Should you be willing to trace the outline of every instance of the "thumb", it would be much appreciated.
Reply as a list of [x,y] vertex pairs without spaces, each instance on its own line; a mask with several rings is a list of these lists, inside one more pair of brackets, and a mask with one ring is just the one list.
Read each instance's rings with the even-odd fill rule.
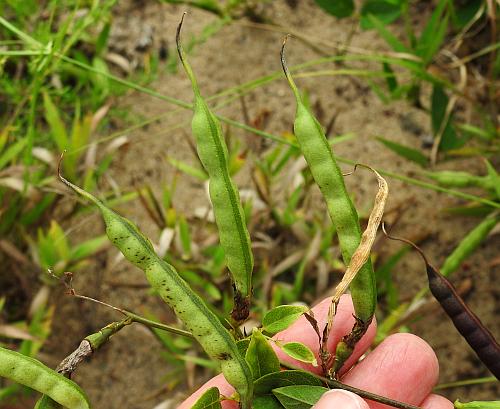
[[325,393],[320,399],[311,409],[329,409],[333,408],[352,409],[369,409],[368,404],[361,398],[354,393],[339,389],[335,389]]

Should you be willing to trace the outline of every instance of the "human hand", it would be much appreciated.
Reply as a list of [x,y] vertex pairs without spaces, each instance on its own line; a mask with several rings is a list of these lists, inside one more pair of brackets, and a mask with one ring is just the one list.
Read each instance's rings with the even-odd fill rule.
[[[389,398],[421,407],[425,409],[453,409],[453,404],[445,398],[430,393],[437,381],[439,372],[437,359],[434,352],[426,342],[412,334],[395,334],[388,337],[353,368],[347,372],[370,346],[376,334],[376,323],[373,322],[366,333],[356,346],[352,356],[348,359],[341,372],[341,382]],[[387,409],[390,407],[379,403],[365,400],[354,394],[346,391],[335,389],[324,394],[313,409],[339,408],[346,409]],[[340,301],[332,330],[327,344],[328,350],[334,353],[336,345],[345,334],[349,333],[354,323],[352,301],[350,295],[343,295]],[[305,318],[303,316],[286,330],[275,335],[273,339],[287,342],[294,341],[302,342],[317,353],[318,349],[317,335]],[[222,395],[229,396],[234,393],[234,389],[227,383],[221,374],[210,380],[180,405],[179,409],[189,409],[206,389],[214,386],[218,387]],[[327,298],[313,308],[314,316],[318,322],[319,328],[324,328],[331,299]],[[314,373],[320,374],[320,368],[294,360],[272,344],[280,360]],[[222,404],[223,409],[237,409],[237,403],[225,400]]]

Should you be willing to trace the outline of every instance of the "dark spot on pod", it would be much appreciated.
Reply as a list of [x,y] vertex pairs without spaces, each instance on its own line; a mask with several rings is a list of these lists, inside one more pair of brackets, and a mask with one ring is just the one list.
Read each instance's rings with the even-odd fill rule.
[[222,352],[222,353],[215,355],[216,359],[223,361],[226,361],[233,358],[231,356],[230,354],[226,352]]

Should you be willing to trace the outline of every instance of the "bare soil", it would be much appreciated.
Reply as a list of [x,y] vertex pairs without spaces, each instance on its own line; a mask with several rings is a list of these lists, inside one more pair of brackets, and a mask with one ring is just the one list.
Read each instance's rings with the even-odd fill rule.
[[[353,132],[356,138],[336,146],[336,153],[362,163],[403,174],[414,174],[416,167],[387,150],[374,139],[376,135],[419,148],[430,131],[429,117],[405,102],[383,104],[370,90],[364,80],[342,76],[322,76],[297,80],[308,95],[323,124],[336,116],[333,132],[337,134]],[[161,356],[162,347],[150,332],[136,324],[123,330],[75,373],[74,378],[88,393],[95,408],[122,409],[148,409],[175,396],[175,392],[166,393],[163,378],[169,367]],[[190,112],[138,92],[130,92],[117,102],[131,117],[148,118],[163,114],[164,118],[147,127],[128,133],[130,141],[127,148],[119,151],[108,176],[124,190],[149,183],[157,193],[171,180],[174,170],[166,162],[166,155],[188,162],[195,163],[188,145]],[[279,52],[283,33],[249,27],[244,21],[237,21],[224,27],[195,47],[190,59],[204,95],[211,95],[228,88],[280,70]],[[397,226],[398,236],[413,236],[422,232],[431,235],[423,246],[429,257],[438,266],[465,234],[477,223],[477,219],[445,215],[442,208],[463,203],[458,199],[389,179],[390,193],[387,210],[410,204]],[[118,252],[113,249],[101,255],[75,277],[75,286],[80,292],[137,312],[152,311],[166,322],[172,322],[173,318],[167,306],[145,290],[123,286],[115,283],[146,284],[145,278],[140,271],[124,262],[110,269],[111,261]],[[437,353],[441,366],[440,383],[489,375],[440,310],[435,308],[408,326],[410,330],[430,343]],[[54,366],[78,345],[82,338],[118,317],[104,308],[62,295],[61,289],[53,291],[53,300],[57,307],[52,334],[43,349],[44,361]],[[490,237],[451,279],[459,284],[468,278],[473,286],[466,299],[476,313],[498,338],[500,334],[498,281],[499,265],[491,265],[490,261],[499,255],[500,241],[498,235]],[[159,52],[162,42],[166,42],[169,53],[174,53],[175,28],[184,9],[178,6],[129,0],[121,3],[114,10],[114,30],[122,30],[120,40],[134,44],[141,32],[153,32],[150,52]],[[286,1],[278,0],[265,5],[265,15],[301,34],[333,42],[345,42],[355,22],[349,19],[337,21],[321,11],[309,0],[300,0],[294,9]],[[270,114],[262,129],[278,135],[291,131],[294,112],[294,100],[284,78],[255,90],[244,98],[251,119],[266,111]],[[415,254],[408,254],[396,269],[395,280],[403,299],[408,299],[426,284],[422,263]],[[168,72],[162,64],[157,78],[149,87],[163,94],[190,101],[192,96],[189,82],[181,70],[174,74]],[[189,215],[200,205],[208,205],[203,185],[192,178],[180,178],[175,200],[176,205]],[[360,172],[346,180],[361,212],[369,212],[377,185],[369,172]],[[451,399],[459,398],[464,401],[498,398],[498,385],[490,384],[442,391]],[[133,202],[121,207],[122,212],[140,225],[145,233],[155,239],[159,233],[140,204]],[[70,239],[74,241],[103,233],[102,225],[97,215],[76,220]],[[201,36],[202,29],[216,20],[206,12],[191,10],[185,23],[184,39]],[[318,54],[301,41],[292,38],[288,45],[287,56],[290,66],[318,58]],[[386,50],[385,44],[372,31],[364,32],[356,30],[350,45],[371,50]],[[257,153],[270,142],[233,128],[234,135]],[[239,121],[245,121],[240,104],[238,100],[217,112]],[[400,244],[382,240],[376,249],[382,259],[395,252]],[[464,160],[453,165],[482,171],[479,162]],[[419,129],[417,133],[403,124],[402,118],[410,119]],[[239,175],[240,186],[251,186],[248,178]],[[190,391],[184,385],[179,392],[186,395]],[[323,69],[339,68],[331,63]],[[140,60],[141,52],[131,51]],[[352,64],[360,68],[368,65]]]

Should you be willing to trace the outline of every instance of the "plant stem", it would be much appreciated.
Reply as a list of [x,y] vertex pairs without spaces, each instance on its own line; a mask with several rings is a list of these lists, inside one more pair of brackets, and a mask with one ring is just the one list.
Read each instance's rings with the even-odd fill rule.
[[487,383],[497,382],[497,379],[493,376],[489,376],[491,377],[485,377],[474,379],[470,379],[459,381],[452,382],[448,383],[443,383],[438,385],[433,388],[433,391],[436,391],[445,389],[458,387],[465,386],[475,385]]
[[[53,54],[71,64],[98,75],[102,75],[109,79],[128,87],[186,109],[192,109],[192,104],[180,100],[160,93],[140,85],[131,82],[95,68],[79,61],[58,53]],[[404,182],[418,186],[487,205],[496,208],[500,208],[500,204],[493,201],[452,189],[448,189],[429,183],[388,171],[384,171],[376,168],[379,173],[386,176],[400,180]],[[275,141],[293,146],[297,145],[280,137],[219,115],[216,115],[221,121],[252,133]],[[26,34],[20,31],[6,20],[0,16],[0,24],[12,31],[22,39],[25,43],[39,49],[44,47],[43,44]],[[364,58],[355,56],[360,59],[383,61],[388,61],[392,63],[402,62],[397,59],[378,55],[371,55]],[[297,66],[296,68],[305,67],[323,62],[334,61],[340,57],[332,57],[324,58],[308,63]],[[443,82],[442,85],[463,96],[453,85],[447,82]],[[355,162],[335,155],[338,161],[343,163],[354,164]],[[276,73],[266,77],[264,80],[272,80],[282,74]],[[223,91],[220,95],[225,95]],[[402,63],[399,65],[406,66]],[[340,59],[348,59],[343,57]]]
[[[374,393],[362,390],[352,386],[348,385],[336,380],[329,379],[313,373],[309,373],[326,384],[331,387],[348,391],[352,392],[365,399],[369,399],[370,400],[397,408],[402,409],[420,409],[420,407],[409,404],[378,395]],[[280,365],[289,369],[298,370],[303,370],[303,369],[282,361],[280,359]]]
[[125,310],[119,311],[128,317],[134,322],[140,323],[149,327],[155,328],[169,332],[189,338],[194,339],[193,335],[190,332],[170,326],[154,321]]
[[331,380],[323,377],[317,377],[324,382],[333,387],[345,390],[352,392],[365,399],[367,399],[397,408],[404,409],[420,409],[419,407],[378,395],[377,394],[359,389],[335,380]]
[[112,309],[126,316],[130,322],[135,322],[140,323],[149,327],[155,328],[169,332],[189,338],[194,339],[193,335],[190,332],[151,320],[126,310],[93,298],[78,294],[73,290],[75,289],[70,289],[70,295],[74,296],[74,297],[94,302]]

